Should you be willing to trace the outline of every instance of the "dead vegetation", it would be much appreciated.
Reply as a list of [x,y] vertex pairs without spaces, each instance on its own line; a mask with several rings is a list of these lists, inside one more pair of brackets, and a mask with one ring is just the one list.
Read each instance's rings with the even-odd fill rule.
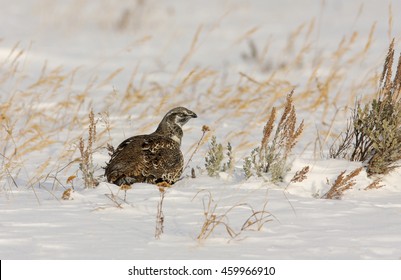
[[[313,20],[302,24],[290,33],[287,44],[280,54],[271,61],[270,48],[273,42],[262,44],[256,41],[252,37],[257,28],[253,28],[241,36],[235,44],[248,43],[248,50],[241,55],[244,61],[255,66],[264,76],[257,76],[244,71],[239,73],[237,78],[227,79],[226,73],[221,73],[204,66],[192,67],[190,63],[196,52],[205,29],[200,27],[196,30],[191,43],[168,82],[154,81],[150,73],[144,73],[137,64],[121,90],[113,88],[112,83],[118,77],[127,73],[126,69],[118,68],[104,77],[97,73],[92,75],[85,86],[76,90],[78,77],[83,73],[79,68],[66,71],[63,67],[50,68],[45,62],[38,76],[33,79],[25,73],[21,62],[26,55],[26,50],[18,43],[11,49],[7,60],[0,62],[0,85],[11,92],[0,103],[0,121],[1,127],[0,156],[1,160],[0,181],[4,189],[31,188],[37,198],[35,189],[50,182],[53,191],[80,169],[83,180],[76,180],[76,187],[63,188],[62,199],[68,200],[77,186],[92,188],[97,185],[99,170],[93,157],[111,138],[111,132],[108,111],[113,111],[116,117],[125,118],[135,112],[130,122],[146,119],[149,109],[141,106],[145,100],[155,100],[151,106],[154,114],[159,114],[177,103],[187,103],[202,109],[203,114],[213,114],[217,116],[215,123],[210,126],[219,127],[219,132],[227,137],[227,162],[223,164],[221,158],[225,154],[217,142],[211,142],[213,153],[206,156],[211,176],[233,168],[232,148],[229,139],[235,139],[238,143],[236,149],[244,151],[255,145],[247,135],[252,131],[260,130],[260,123],[265,123],[261,143],[244,162],[245,177],[268,175],[268,179],[274,182],[282,181],[289,168],[289,157],[304,128],[303,120],[299,125],[293,103],[299,101],[300,109],[309,112],[322,111],[322,129],[318,133],[326,137],[331,135],[331,128],[326,119],[328,112],[340,103],[341,87],[348,78],[348,71],[364,59],[371,46],[375,29],[373,24],[362,48],[358,50],[361,34],[354,32],[341,40],[336,49],[326,56],[316,56],[313,52],[314,34],[317,23]],[[383,70],[380,89],[374,102],[364,107],[358,104],[337,149],[331,149],[332,157],[341,157],[366,162],[369,174],[386,173],[397,167],[396,161],[400,159],[400,111],[401,59],[392,80],[392,67],[394,60],[394,43],[392,43]],[[266,209],[267,201],[258,211],[247,204],[237,204],[228,208],[220,208],[209,192],[203,199],[203,221],[197,240],[207,240],[217,228],[223,227],[230,238],[235,238],[247,230],[262,230],[264,225],[273,218]],[[355,178],[362,170],[356,169],[348,174],[344,171],[335,180],[325,198],[337,199],[355,185]],[[139,12],[127,8],[121,11],[118,18],[112,22],[112,27],[122,31],[139,28],[140,24],[133,16]],[[348,103],[353,103],[360,90],[370,88],[376,76],[369,72],[366,77],[353,83],[348,94]],[[160,238],[164,231],[165,217],[163,211],[165,189],[159,189],[160,199],[157,206],[155,238]],[[121,186],[117,193],[105,194],[115,207],[122,209],[131,186]],[[228,217],[237,208],[250,209],[250,214],[238,228],[230,224]],[[245,120],[247,126],[226,132],[217,125],[223,120]],[[290,183],[301,182],[306,179],[310,167],[305,167],[294,175]],[[193,156],[207,139],[206,134],[210,129],[204,125],[202,135],[187,163],[186,169]],[[86,116],[91,105],[96,105],[102,113],[98,123],[94,114],[91,110],[87,120]],[[49,154],[49,158],[42,163],[32,162],[32,158],[44,152]],[[292,77],[296,76],[301,68],[310,69],[306,74],[300,75],[305,82],[288,78],[293,71]],[[94,104],[101,89],[106,93],[101,96],[104,104]],[[283,93],[290,92],[299,84],[296,95],[289,94],[283,103]],[[380,180],[376,180],[365,189],[380,188]],[[144,1],[137,1],[136,8],[145,9]],[[104,127],[103,131],[97,131],[97,124],[103,121]],[[41,107],[44,100],[52,101],[51,106]],[[32,169],[32,164],[36,164],[34,173],[25,172]],[[366,141],[368,135],[374,135],[374,140]],[[354,143],[356,148],[350,153],[349,149]],[[124,199],[119,196],[119,191],[124,191]],[[255,108],[261,108],[256,115]],[[82,134],[87,134],[86,142]],[[280,101],[283,105],[275,107]],[[207,106],[203,100],[208,100]]]
[[305,166],[300,170],[297,171],[289,182],[293,183],[301,182],[307,179],[307,175],[310,169],[310,167],[309,166]]
[[346,171],[344,171],[339,174],[327,193],[322,196],[322,198],[329,199],[339,199],[343,196],[344,192],[350,189],[356,184],[355,177],[359,175],[363,168],[364,167],[360,167],[350,172],[349,174],[345,175]]
[[[195,195],[194,199],[199,195],[203,193],[207,194],[202,198],[203,208],[203,214],[204,220],[200,232],[197,237],[199,241],[208,239],[215,230],[219,227],[223,227],[230,238],[237,238],[242,233],[247,230],[255,230],[260,231],[266,223],[273,220],[273,215],[267,211],[267,199],[264,203],[261,210],[256,210],[251,206],[245,203],[240,203],[229,207],[222,211],[218,205],[218,203],[214,201],[212,193],[206,190],[201,190]],[[251,213],[245,220],[239,230],[236,230],[230,225],[228,215],[238,208],[246,208],[250,209]]]
[[[139,78],[139,68],[135,67],[126,86],[122,91],[111,88],[105,99],[105,104],[97,124],[103,126],[102,131],[96,131],[93,114],[88,123],[82,116],[87,114],[85,107],[92,103],[92,93],[104,87],[109,87],[113,80],[124,72],[121,67],[101,78],[96,75],[92,76],[85,88],[78,92],[73,89],[75,81],[80,74],[79,68],[66,71],[60,67],[50,69],[46,63],[37,78],[30,83],[26,81],[20,61],[25,58],[26,52],[20,44],[16,44],[5,61],[1,62],[0,84],[13,89],[23,82],[28,85],[18,91],[13,90],[1,105],[1,153],[2,167],[0,175],[9,189],[18,187],[27,161],[33,154],[50,149],[56,149],[62,152],[56,155],[52,155],[37,168],[37,172],[22,180],[32,188],[51,179],[53,187],[70,175],[76,173],[75,163],[79,162],[83,177],[83,185],[88,187],[96,185],[96,173],[98,169],[90,156],[111,140],[111,132],[108,111],[116,107],[121,114],[128,114],[132,109],[130,104],[140,104],[146,97],[161,101],[154,108],[155,114],[161,113],[165,108],[166,100],[173,97],[182,103],[191,102],[194,98],[184,94],[200,88],[206,89],[201,92],[212,104],[207,113],[213,114],[224,108],[226,112],[222,119],[234,119],[249,114],[248,129],[253,131],[266,115],[270,116],[264,128],[264,134],[259,149],[254,151],[244,164],[246,177],[271,172],[273,181],[280,181],[288,168],[285,162],[303,127],[302,123],[296,128],[294,120],[296,116],[292,103],[297,100],[305,100],[301,109],[313,111],[324,105],[324,112],[337,100],[329,101],[327,97],[335,86],[347,77],[339,72],[349,65],[361,60],[369,50],[374,30],[373,26],[363,50],[356,52],[355,56],[350,55],[358,38],[357,32],[343,40],[333,54],[333,69],[326,77],[318,76],[319,69],[323,66],[323,61],[316,63],[305,87],[297,89],[298,95],[289,95],[285,104],[268,111],[281,97],[282,93],[293,89],[293,83],[283,78],[296,65],[302,65],[310,54],[311,34],[316,26],[311,22],[302,25],[290,34],[286,48],[282,52],[293,52],[286,63],[270,69],[266,79],[261,80],[241,71],[236,83],[219,82],[221,73],[204,68],[198,67],[187,71],[186,66],[196,51],[199,37],[203,30],[198,30],[188,52],[177,70],[181,73],[166,85],[148,82],[146,73]],[[262,46],[251,40],[255,30],[250,30],[239,39],[238,43],[249,41],[250,53],[243,56],[245,60],[253,60],[263,68],[269,64],[269,44]],[[253,146],[244,130],[228,132],[228,138],[239,140],[235,149],[240,151]],[[390,96],[384,92],[393,91],[387,78],[392,75],[387,66],[386,74],[381,78],[385,85],[381,93],[381,97]],[[38,100],[55,100],[54,106],[41,111]],[[146,117],[147,109],[136,106],[137,119]],[[353,87],[350,97],[355,96],[358,88],[371,86],[365,81],[359,85]],[[251,108],[259,107],[262,100],[265,104],[258,115],[248,113]],[[88,125],[86,143],[82,135],[84,123]],[[23,107],[19,101],[25,99],[31,104],[29,108]],[[276,126],[277,111],[283,107],[283,113]],[[60,141],[56,138],[61,132],[69,137]],[[35,118],[23,118],[28,110]],[[390,84],[397,85],[398,74]],[[378,163],[379,152],[372,161]],[[331,133],[327,131],[318,131],[323,135]],[[372,167],[369,172],[376,172],[377,167]],[[231,167],[222,165],[220,171]],[[66,98],[57,98],[66,92]],[[301,49],[296,49],[302,39]],[[92,142],[97,139],[96,147]],[[336,156],[342,156],[343,150]],[[200,148],[199,143],[194,152]],[[222,120],[217,118],[216,123]]]
[[79,141],[80,161],[79,168],[82,174],[85,188],[92,188],[98,185],[98,181],[95,178],[95,169],[93,161],[93,146],[96,141],[96,122],[95,122],[93,110],[91,110],[89,114],[88,138],[85,146],[84,138],[80,137]]
[[340,135],[340,139],[333,144],[330,150],[330,156],[333,158],[344,158],[353,161],[357,161],[364,162],[368,175],[382,174],[386,174],[398,166],[398,162],[401,158],[401,100],[400,96],[401,86],[401,55],[396,64],[396,72],[393,78],[392,70],[394,62],[394,39],[390,45],[384,64],[382,74],[380,80],[380,86],[374,99],[370,101],[365,105],[358,101],[353,111],[353,116],[348,122],[347,126],[344,132]]
[[160,198],[158,202],[157,209],[156,219],[155,234],[155,238],[159,240],[164,231],[164,224],[165,218],[163,210],[163,204],[165,196],[167,190],[170,186],[166,184],[164,185],[159,185],[159,192]]
[[290,154],[303,130],[304,125],[303,120],[297,127],[296,123],[297,121],[295,109],[292,96],[294,92],[291,92],[287,97],[283,112],[277,124],[275,124],[276,118],[276,109],[274,106],[271,111],[270,116],[263,130],[263,135],[260,146],[253,150],[250,157],[246,157],[244,165],[244,171],[248,179],[251,176],[255,173],[259,177],[268,174],[272,182],[281,182],[290,167],[288,161]]

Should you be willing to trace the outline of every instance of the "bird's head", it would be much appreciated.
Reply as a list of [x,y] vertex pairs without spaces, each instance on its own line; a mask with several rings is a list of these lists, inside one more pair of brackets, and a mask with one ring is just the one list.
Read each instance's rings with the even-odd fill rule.
[[192,111],[184,107],[177,107],[167,112],[163,119],[160,123],[155,133],[161,135],[165,135],[171,138],[180,144],[183,133],[182,130],[182,126],[186,124],[191,118],[197,118],[197,115]]
[[172,124],[172,123],[176,124],[181,127],[187,123],[191,118],[197,118],[197,115],[192,111],[184,107],[176,107],[168,112],[163,119],[167,122]]

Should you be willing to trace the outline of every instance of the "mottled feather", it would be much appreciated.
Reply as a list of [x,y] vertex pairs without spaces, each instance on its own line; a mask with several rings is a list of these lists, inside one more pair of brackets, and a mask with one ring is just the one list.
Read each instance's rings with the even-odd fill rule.
[[115,150],[110,160],[105,169],[105,174],[107,181],[118,185],[127,184],[132,184],[138,182],[144,182],[154,184],[165,182],[169,184],[174,184],[180,177],[182,173],[184,160],[180,147],[183,134],[181,127],[191,118],[197,118],[195,113],[183,107],[178,107],[169,111],[163,119],[154,133],[147,135],[140,135],[131,137],[122,142]]

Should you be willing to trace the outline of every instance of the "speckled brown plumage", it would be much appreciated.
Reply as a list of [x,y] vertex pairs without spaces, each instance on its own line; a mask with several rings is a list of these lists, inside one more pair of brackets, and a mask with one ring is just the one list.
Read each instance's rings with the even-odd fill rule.
[[198,117],[195,113],[183,107],[178,107],[169,111],[164,117],[158,126],[155,132],[151,134],[134,136],[123,141],[117,148],[112,155],[105,169],[105,175],[108,182],[118,185],[127,184],[132,184],[138,182],[144,182],[154,184],[165,182],[169,184],[174,184],[180,177],[182,173],[184,160],[180,147],[183,134],[182,127],[189,119]]

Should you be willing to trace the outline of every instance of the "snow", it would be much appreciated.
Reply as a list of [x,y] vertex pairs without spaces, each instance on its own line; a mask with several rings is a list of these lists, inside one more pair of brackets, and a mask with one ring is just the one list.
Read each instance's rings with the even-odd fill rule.
[[[397,49],[401,44],[401,1],[391,1],[392,17],[388,1],[320,1],[316,0],[294,1],[182,1],[19,1],[1,1],[0,74],[1,143],[0,206],[0,259],[401,259],[401,168],[397,169],[382,178],[382,189],[364,190],[373,180],[363,170],[355,179],[355,185],[338,200],[321,199],[342,171],[350,172],[360,167],[362,163],[328,159],[329,136],[342,130],[356,98],[370,98],[377,87],[369,79],[380,71],[391,37],[395,37]],[[156,216],[160,195],[158,187],[146,184],[136,184],[125,194],[114,185],[102,182],[95,189],[85,189],[79,167],[78,137],[87,135],[87,116],[91,106],[99,119],[97,147],[104,147],[106,142],[116,146],[129,136],[153,131],[165,112],[177,105],[187,106],[199,116],[185,125],[182,150],[187,161],[201,138],[203,124],[212,128],[184,172],[184,178],[166,191],[163,203],[164,232],[155,239]],[[272,106],[282,106],[286,96],[293,88],[298,120],[305,119],[305,131],[293,152],[291,169],[282,183],[273,184],[256,177],[245,180],[242,168],[243,160],[259,143]],[[218,178],[209,178],[203,166],[211,134],[225,146],[229,140],[233,147],[236,162],[233,173],[221,173]],[[328,101],[315,108],[310,107],[317,97],[312,94],[299,97],[319,81],[323,82],[335,70],[336,78],[329,87]],[[207,239],[198,241],[209,200],[217,218],[226,215]],[[268,220],[258,231],[255,224],[246,230],[240,230],[252,213],[264,209]],[[109,156],[104,148],[97,148],[93,156],[98,176]],[[342,39],[350,40],[354,31],[359,35],[340,59],[334,55]],[[293,174],[307,165],[311,168],[304,182],[291,183]],[[374,22],[376,26],[372,43],[368,51],[350,62],[364,47]],[[75,189],[68,201],[60,197],[70,185],[66,182],[70,175],[78,176],[73,181]],[[289,51],[284,50],[292,34],[302,24],[306,25]],[[258,91],[258,83],[249,82],[239,72],[261,83],[269,79],[265,89]],[[257,47],[258,57],[251,58],[250,40]],[[301,48],[308,46],[298,65],[294,62]],[[124,11],[131,13],[124,28],[117,28],[124,23]],[[317,65],[317,81],[308,81]],[[13,127],[13,139],[7,138],[7,127]],[[46,82],[32,86],[44,74]],[[30,138],[37,146],[23,145]],[[190,178],[191,168],[195,169],[197,178]],[[231,238],[226,226],[238,235]],[[132,81],[131,98],[126,95]],[[16,147],[20,156],[12,156]],[[109,198],[118,195],[116,202]],[[7,164],[7,157],[14,160]],[[314,26],[309,34],[308,26]],[[390,30],[389,17],[393,22]]]

